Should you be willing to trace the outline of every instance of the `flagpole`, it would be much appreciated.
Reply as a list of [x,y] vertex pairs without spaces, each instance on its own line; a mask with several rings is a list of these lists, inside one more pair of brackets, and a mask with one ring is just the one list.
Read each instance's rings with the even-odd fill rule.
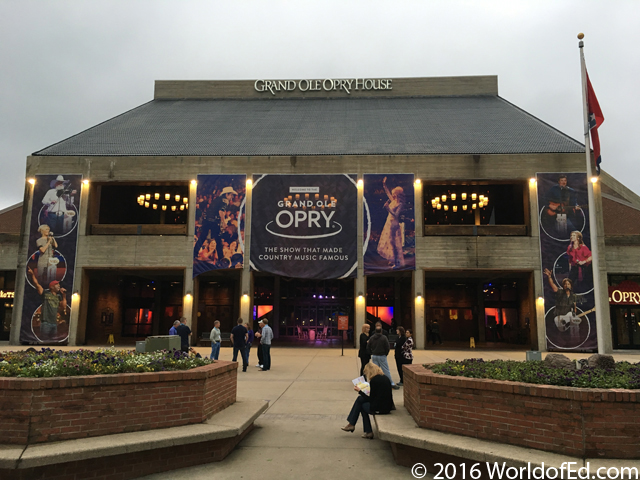
[[592,182],[592,176],[590,140],[590,133],[588,116],[587,93],[587,81],[586,66],[583,49],[584,43],[581,39],[585,38],[583,33],[578,34],[580,54],[583,109],[584,139],[585,147],[587,181],[588,199],[592,262],[592,267],[594,286],[594,293],[596,313],[596,328],[598,348],[598,353],[605,354],[602,322],[605,317],[602,308],[602,302],[600,276],[600,268],[598,250],[598,242],[596,208],[594,190],[595,182]]

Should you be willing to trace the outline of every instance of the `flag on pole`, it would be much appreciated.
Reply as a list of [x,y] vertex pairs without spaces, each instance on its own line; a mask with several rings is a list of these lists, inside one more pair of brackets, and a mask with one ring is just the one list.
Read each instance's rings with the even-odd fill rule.
[[600,146],[598,131],[598,129],[603,122],[604,118],[587,72],[586,79],[587,77],[587,96],[588,118],[588,122],[595,160],[595,166],[597,174],[600,175],[600,165],[601,161]]

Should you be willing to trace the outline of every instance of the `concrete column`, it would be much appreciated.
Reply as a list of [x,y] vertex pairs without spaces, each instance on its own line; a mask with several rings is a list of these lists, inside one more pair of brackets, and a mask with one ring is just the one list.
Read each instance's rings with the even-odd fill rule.
[[[363,257],[364,253],[363,248],[364,234],[363,188],[361,183],[358,183],[357,192],[357,260],[358,262],[354,293],[355,299],[354,332],[354,339],[355,347],[359,349],[359,338],[361,330],[366,318],[366,283],[363,270]],[[359,175],[358,182],[362,181],[362,175]],[[358,296],[362,294],[362,299]]]
[[[543,299],[544,292],[543,287],[543,277],[541,265],[537,265],[534,271],[534,297],[532,300],[535,307],[535,324],[538,340],[538,344],[537,349],[543,352],[547,351],[546,337],[545,316],[546,309]],[[529,180],[529,195],[528,199],[529,203],[530,225],[532,238],[536,240],[535,242],[538,258],[540,258],[540,244],[539,211],[537,182]]]
[[247,321],[252,319],[252,311],[253,296],[252,281],[250,267],[251,219],[252,183],[251,175],[247,175],[247,184],[244,210],[245,208],[244,263],[241,277],[240,300],[240,317]]
[[30,231],[30,222],[32,211],[32,202],[34,186],[26,181],[23,202],[22,225],[21,230],[19,248],[18,252],[15,291],[10,336],[10,345],[19,345],[20,341],[20,331],[23,314],[23,303],[26,280],[26,267],[28,256],[28,243]]
[[195,232],[195,224],[197,192],[197,180],[193,178],[189,185],[189,207],[187,227],[187,237],[185,247],[185,267],[183,281],[183,315],[186,319],[186,323],[193,332],[191,340],[192,344],[197,344],[197,318],[194,317],[194,313],[197,309],[197,303],[194,301],[195,297],[193,273],[193,239]]
[[[80,326],[80,322],[86,323],[86,316],[82,319],[80,314],[83,309],[81,307],[81,302],[87,302],[89,298],[85,298],[80,294],[83,290],[83,281],[84,273],[82,259],[76,258],[73,286],[71,294],[71,307],[69,323],[69,337],[68,344],[72,346],[77,346],[84,342],[84,338],[85,325]],[[90,185],[83,182],[80,194],[80,202],[78,214],[78,240],[78,244],[86,235],[86,231],[87,217],[89,209],[89,201]]]
[[543,295],[543,278],[540,269],[536,269],[534,272],[535,309],[536,313],[536,325],[538,340],[538,350],[545,353],[547,350],[546,336],[545,319],[546,306],[545,305]]
[[601,310],[601,318],[596,319],[600,326],[597,339],[600,350],[607,354],[611,354],[613,350],[612,334],[608,292],[608,278],[606,260],[606,248],[604,240],[605,236],[604,228],[602,198],[601,191],[601,182],[598,181],[593,184],[593,189],[597,223],[598,255],[598,264],[600,283],[600,298],[595,300],[603,306]]
[[414,328],[415,348],[424,350],[426,338],[425,308],[424,271],[421,269],[417,269],[413,274],[413,289],[414,303],[413,307],[414,313]]
[[[414,330],[415,348],[420,349],[425,349],[426,324],[425,319],[425,307],[424,272],[420,266],[416,264],[416,270],[413,274],[413,285],[414,301],[413,306]],[[422,182],[418,177],[414,183],[414,204],[416,245],[418,238],[424,237],[423,191]]]

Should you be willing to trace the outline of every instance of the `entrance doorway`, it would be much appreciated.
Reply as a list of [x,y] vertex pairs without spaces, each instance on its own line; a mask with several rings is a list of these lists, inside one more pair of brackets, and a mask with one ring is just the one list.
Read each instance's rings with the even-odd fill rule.
[[87,313],[85,343],[91,345],[106,344],[111,334],[116,344],[134,344],[152,335],[167,335],[174,321],[182,317],[183,289],[183,271],[151,271],[147,272],[123,270],[88,270],[89,293]]
[[262,318],[268,318],[271,325],[277,325],[273,332],[278,338],[296,344],[314,346],[338,345],[342,335],[338,328],[338,316],[347,316],[349,320],[349,329],[346,333],[346,341],[353,341],[354,309],[354,283],[353,279],[339,280],[307,280],[265,275],[254,275],[254,304],[253,315],[255,323]]
[[640,348],[640,307],[615,306],[617,307],[611,307],[611,315],[613,331],[614,344],[614,348],[619,349],[636,349]]

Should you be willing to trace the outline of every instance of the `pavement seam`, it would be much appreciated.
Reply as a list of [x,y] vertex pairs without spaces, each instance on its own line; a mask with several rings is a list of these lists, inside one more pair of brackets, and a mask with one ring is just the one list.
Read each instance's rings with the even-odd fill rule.
[[315,353],[310,358],[306,366],[300,372],[297,377],[292,380],[287,387],[273,402],[269,401],[269,406],[263,415],[268,413],[272,406],[276,404],[277,402],[291,387],[300,377],[318,355],[319,354]]

